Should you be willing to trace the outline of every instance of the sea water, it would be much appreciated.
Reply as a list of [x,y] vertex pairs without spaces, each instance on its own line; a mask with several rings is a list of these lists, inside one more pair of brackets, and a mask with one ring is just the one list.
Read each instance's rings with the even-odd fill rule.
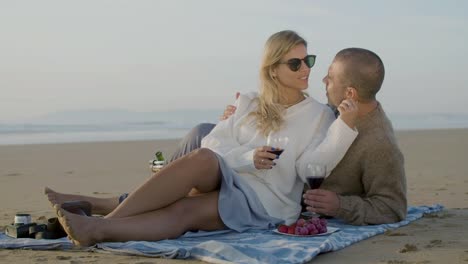
[[[171,139],[181,138],[195,125],[203,122],[216,123],[219,116],[222,110],[213,110],[198,113],[186,114],[185,115],[166,112],[161,115],[154,115],[154,121],[147,117],[134,122],[130,121],[120,121],[116,119],[108,122],[98,122],[94,121],[86,122],[82,120],[76,123],[69,120],[65,122],[58,120],[39,121],[28,123],[0,123],[0,145],[38,144],[51,143],[86,142],[111,141],[144,140]],[[389,113],[388,115],[392,122],[395,130],[443,129],[450,128],[468,128],[468,115],[460,114],[395,114]]]

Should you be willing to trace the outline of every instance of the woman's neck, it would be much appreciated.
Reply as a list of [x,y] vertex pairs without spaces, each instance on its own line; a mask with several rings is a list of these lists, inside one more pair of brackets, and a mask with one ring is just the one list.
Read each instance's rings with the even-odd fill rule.
[[281,95],[279,103],[286,107],[289,107],[298,103],[304,100],[305,98],[303,93],[299,91],[300,92],[289,93],[285,93]]

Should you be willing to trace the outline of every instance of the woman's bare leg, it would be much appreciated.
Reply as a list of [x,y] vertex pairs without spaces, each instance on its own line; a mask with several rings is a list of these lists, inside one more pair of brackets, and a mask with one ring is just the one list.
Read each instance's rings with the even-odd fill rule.
[[[119,202],[120,197],[116,197],[102,198],[90,196],[73,194],[61,193],[57,192],[49,187],[45,187],[44,192],[52,206],[56,204],[60,205],[66,202],[75,201],[86,201],[91,203],[92,209],[92,214],[105,215],[110,213],[119,205],[120,201]],[[198,189],[193,189],[189,192],[188,196],[195,196],[201,193]],[[154,173],[154,177],[157,177],[158,173]]]
[[198,149],[168,165],[156,175],[153,176],[129,195],[117,208],[106,216],[106,218],[119,218],[137,215],[165,207],[187,196],[193,187],[203,193],[211,192],[219,188],[221,175],[216,154],[208,149]]
[[106,218],[90,217],[73,214],[66,211],[57,206],[56,207],[60,222],[75,245],[82,246],[90,246],[100,242],[119,242],[135,240],[156,241],[164,239],[176,238],[190,230],[203,230],[208,231],[224,229],[226,228],[221,219],[218,212],[218,201],[219,191],[209,192],[195,197],[186,197],[164,208],[157,210],[123,218]]
[[48,199],[52,205],[58,204],[59,205],[63,204],[64,202],[75,201],[79,200],[84,201],[91,203],[92,207],[92,214],[106,215],[113,211],[119,204],[119,197],[101,198],[89,196],[81,195],[70,194],[60,193],[53,190],[47,187],[45,187],[44,193],[47,195]]

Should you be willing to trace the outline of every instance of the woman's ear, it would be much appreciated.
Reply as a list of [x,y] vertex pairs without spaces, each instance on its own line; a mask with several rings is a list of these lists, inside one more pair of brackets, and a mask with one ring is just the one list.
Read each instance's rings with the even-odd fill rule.
[[276,78],[277,76],[276,70],[271,70],[271,72],[270,73],[272,78]]

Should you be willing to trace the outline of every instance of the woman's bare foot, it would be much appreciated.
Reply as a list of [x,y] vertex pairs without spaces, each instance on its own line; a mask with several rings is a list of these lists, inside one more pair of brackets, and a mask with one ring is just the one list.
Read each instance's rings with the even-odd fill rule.
[[84,196],[80,195],[67,194],[59,193],[53,190],[48,187],[45,187],[44,192],[45,195],[47,195],[49,201],[52,205],[53,206],[57,204],[60,205],[64,203],[65,202],[81,200],[86,200]]
[[71,213],[61,208],[57,203],[54,208],[58,217],[58,219],[64,230],[74,245],[82,247],[87,247],[92,246],[99,242],[98,238],[98,234],[99,228],[97,228],[99,221],[106,221],[102,218],[84,216]]
[[100,198],[82,195],[60,193],[53,190],[46,186],[44,192],[52,206],[61,205],[66,202],[75,201],[86,201],[90,203],[92,210],[91,214],[96,214],[105,215],[111,212],[117,207],[119,203],[119,197],[105,198]]

